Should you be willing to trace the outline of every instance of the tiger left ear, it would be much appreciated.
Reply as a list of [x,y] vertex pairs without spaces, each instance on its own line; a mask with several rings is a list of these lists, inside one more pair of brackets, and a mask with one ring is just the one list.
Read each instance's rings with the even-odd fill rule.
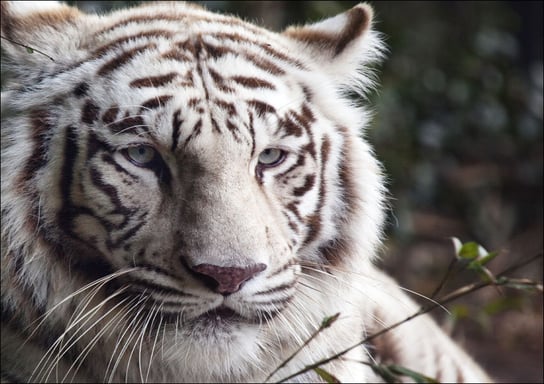
[[334,75],[341,77],[348,75],[361,65],[381,58],[383,49],[377,34],[371,28],[374,12],[370,5],[362,3],[343,13],[316,23],[297,27],[289,27],[283,33],[297,43],[320,67]]

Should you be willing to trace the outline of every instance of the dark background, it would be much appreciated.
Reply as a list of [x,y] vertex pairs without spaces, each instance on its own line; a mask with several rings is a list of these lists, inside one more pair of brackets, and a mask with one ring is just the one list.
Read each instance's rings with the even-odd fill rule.
[[[511,275],[541,281],[543,276],[543,80],[542,41],[543,10],[541,1],[468,2],[464,1],[421,2],[417,1],[371,2],[376,12],[376,29],[382,32],[389,49],[387,60],[377,68],[381,86],[369,96],[374,118],[367,135],[385,167],[391,196],[386,245],[383,252],[383,266],[395,276],[403,286],[427,295],[431,294],[443,276],[454,254],[450,237],[455,236],[464,241],[476,241],[490,251],[495,250],[501,253],[488,267],[496,274],[526,258],[540,254],[540,258]],[[447,306],[453,315],[438,311],[434,314],[499,382],[543,382],[543,337],[542,294],[506,289],[486,288]],[[344,11],[358,2],[347,1],[199,1],[213,11],[232,13],[275,30],[280,30],[290,24],[318,20]],[[138,2],[70,2],[88,11],[101,11]],[[445,292],[479,278],[469,271],[455,279],[445,287]]]

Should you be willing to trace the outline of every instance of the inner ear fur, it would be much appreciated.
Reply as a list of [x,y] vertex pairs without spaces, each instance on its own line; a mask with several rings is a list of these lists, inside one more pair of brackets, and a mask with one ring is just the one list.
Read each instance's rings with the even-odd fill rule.
[[370,28],[373,16],[373,11],[370,5],[362,3],[339,15],[316,23],[298,27],[290,27],[285,30],[284,34],[295,40],[302,42],[311,49],[322,53],[327,52],[330,56],[335,57],[341,54],[349,45],[365,35]]

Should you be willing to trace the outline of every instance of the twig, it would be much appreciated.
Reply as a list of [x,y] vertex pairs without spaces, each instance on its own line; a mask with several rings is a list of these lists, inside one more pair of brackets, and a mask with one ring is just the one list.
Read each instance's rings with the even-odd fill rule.
[[36,52],[43,55],[48,58],[52,61],[55,62],[55,61],[52,57],[45,53],[35,48],[29,46],[12,40],[3,36],[0,36],[0,38],[4,39],[16,45],[23,47],[30,53]]
[[286,365],[306,346],[322,331],[327,328],[331,326],[339,317],[340,313],[336,313],[335,315],[325,318],[322,322],[320,326],[302,345],[298,348],[285,360],[274,370],[269,374],[265,380],[266,382],[278,371]]
[[456,264],[457,260],[456,258],[452,258],[445,274],[443,278],[432,294],[430,296],[431,299],[434,299],[442,289],[451,275]]
[[312,364],[306,366],[300,370],[278,381],[280,383],[288,380],[299,375],[316,368],[340,357],[352,350],[401,325],[419,316],[427,313],[440,306],[487,286],[494,285],[506,285],[510,282],[520,282],[520,280],[526,285],[532,285],[542,291],[542,284],[524,279],[506,279],[504,275],[524,266],[543,256],[542,252],[506,269],[498,275],[496,281],[484,281],[464,286],[445,296],[440,301],[420,308],[418,311],[404,319],[385,328],[371,335],[351,346],[329,357]]

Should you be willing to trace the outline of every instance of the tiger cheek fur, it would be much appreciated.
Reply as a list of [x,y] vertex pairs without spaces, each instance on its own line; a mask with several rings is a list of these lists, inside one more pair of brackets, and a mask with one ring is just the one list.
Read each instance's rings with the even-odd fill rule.
[[[7,381],[262,382],[316,330],[324,317],[340,312],[340,319],[271,378],[280,379],[313,362],[339,352],[370,333],[418,309],[372,262],[380,242],[385,192],[380,167],[360,133],[368,114],[345,98],[345,90],[365,91],[372,86],[366,66],[382,58],[379,35],[371,29],[372,9],[364,3],[322,22],[274,33],[233,17],[214,14],[186,3],[152,3],[102,16],[88,15],[56,2],[2,2],[2,49],[14,79],[2,96],[2,378]],[[411,345],[418,350],[400,355],[395,362],[444,380],[484,380],[488,377],[425,315],[378,343],[384,357]],[[324,367],[342,381],[377,381],[370,367],[357,361],[370,358],[371,348],[361,347]],[[297,381],[316,381],[320,378],[313,371],[293,378]]]

